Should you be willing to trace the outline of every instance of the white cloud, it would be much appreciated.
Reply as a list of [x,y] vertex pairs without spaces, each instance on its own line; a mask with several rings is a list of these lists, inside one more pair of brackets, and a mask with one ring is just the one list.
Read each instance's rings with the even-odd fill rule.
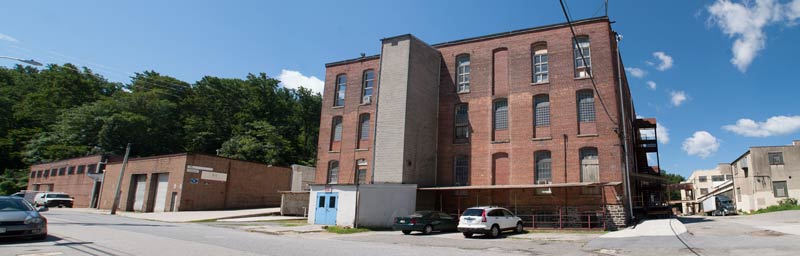
[[[664,144],[668,144],[670,140],[669,133],[669,129],[665,127],[659,122],[657,122],[656,125],[656,134],[655,134],[659,143]],[[650,137],[650,136],[654,136],[652,130],[647,129],[649,130],[642,130],[642,135]],[[637,116],[637,118],[642,118],[638,116]]]
[[8,41],[14,43],[18,42],[18,40],[8,35],[1,33],[0,34],[0,40]]
[[657,84],[653,81],[647,81],[646,83],[648,87],[652,90],[656,90],[657,86]]
[[309,89],[314,92],[322,93],[324,88],[324,82],[314,76],[305,76],[301,73],[297,71],[283,69],[277,78],[285,88],[289,88],[296,89],[302,86],[303,87]]
[[708,24],[717,26],[726,34],[730,37],[735,39],[732,49],[733,55],[731,61],[741,72],[745,72],[759,52],[765,48],[766,44],[766,34],[763,28],[769,25],[779,23],[785,23],[790,26],[795,24],[795,20],[800,18],[800,0],[794,0],[791,2],[783,4],[774,0],[756,0],[754,6],[752,1],[746,1],[739,3],[735,3],[729,0],[718,0],[713,4],[706,8],[711,15],[708,19]]
[[740,135],[748,137],[764,137],[791,134],[800,131],[800,116],[772,116],[764,122],[757,122],[751,119],[739,119],[736,124],[723,126],[722,128]]
[[637,78],[641,78],[645,76],[647,73],[646,71],[639,68],[633,67],[629,67],[631,68],[625,68],[626,71],[632,76]]
[[673,58],[665,53],[660,51],[657,51],[652,54],[654,57],[658,59],[658,63],[655,63],[650,61],[646,61],[647,64],[652,66],[656,66],[656,70],[663,71],[667,70],[673,66]]
[[698,131],[693,134],[693,136],[686,139],[683,143],[682,148],[688,155],[692,155],[697,156],[704,159],[714,153],[718,150],[720,145],[719,140],[707,131]]
[[688,95],[683,91],[673,91],[671,92],[670,93],[671,101],[672,105],[676,106],[676,107],[681,105],[682,103],[688,99]]

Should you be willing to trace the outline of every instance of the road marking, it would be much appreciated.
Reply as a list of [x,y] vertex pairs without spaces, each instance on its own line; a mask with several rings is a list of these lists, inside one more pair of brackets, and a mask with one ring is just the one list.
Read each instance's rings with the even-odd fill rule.
[[63,253],[61,252],[47,252],[45,253],[24,254],[19,254],[16,256],[48,256],[59,255],[63,255]]

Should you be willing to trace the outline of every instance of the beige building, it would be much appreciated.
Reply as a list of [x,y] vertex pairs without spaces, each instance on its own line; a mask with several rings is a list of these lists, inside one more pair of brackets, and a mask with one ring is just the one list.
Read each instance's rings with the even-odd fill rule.
[[738,211],[748,212],[776,205],[782,200],[788,198],[800,198],[800,140],[794,140],[792,145],[782,146],[770,146],[752,147],[738,158],[731,164],[734,177],[735,197],[736,206]]
[[733,177],[730,164],[724,163],[720,163],[716,168],[712,169],[694,171],[683,184],[690,184],[690,186],[685,186],[686,189],[681,189],[682,212],[686,214],[693,214],[701,211],[700,206],[705,199],[711,196],[721,194],[733,197],[732,190]]

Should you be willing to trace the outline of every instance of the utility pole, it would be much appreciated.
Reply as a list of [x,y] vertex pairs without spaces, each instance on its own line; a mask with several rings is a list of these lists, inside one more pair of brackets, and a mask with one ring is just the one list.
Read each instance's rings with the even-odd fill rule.
[[131,147],[131,143],[128,143],[126,148],[126,152],[124,156],[123,162],[116,186],[114,199],[113,202],[110,214],[115,215],[117,209],[119,204],[120,198],[122,179],[123,180],[125,169],[127,165],[128,158]]

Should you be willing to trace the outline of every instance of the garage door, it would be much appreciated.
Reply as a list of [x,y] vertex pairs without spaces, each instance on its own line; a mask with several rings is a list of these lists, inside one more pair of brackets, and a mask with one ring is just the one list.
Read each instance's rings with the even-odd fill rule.
[[135,192],[134,196],[134,200],[133,211],[143,211],[144,202],[145,198],[146,182],[146,175],[134,175],[135,179],[135,183],[134,184],[135,188],[133,189]]
[[155,212],[164,212],[168,193],[168,187],[169,173],[163,173],[161,174],[157,174],[158,179],[157,182],[155,198],[155,204],[153,210]]

